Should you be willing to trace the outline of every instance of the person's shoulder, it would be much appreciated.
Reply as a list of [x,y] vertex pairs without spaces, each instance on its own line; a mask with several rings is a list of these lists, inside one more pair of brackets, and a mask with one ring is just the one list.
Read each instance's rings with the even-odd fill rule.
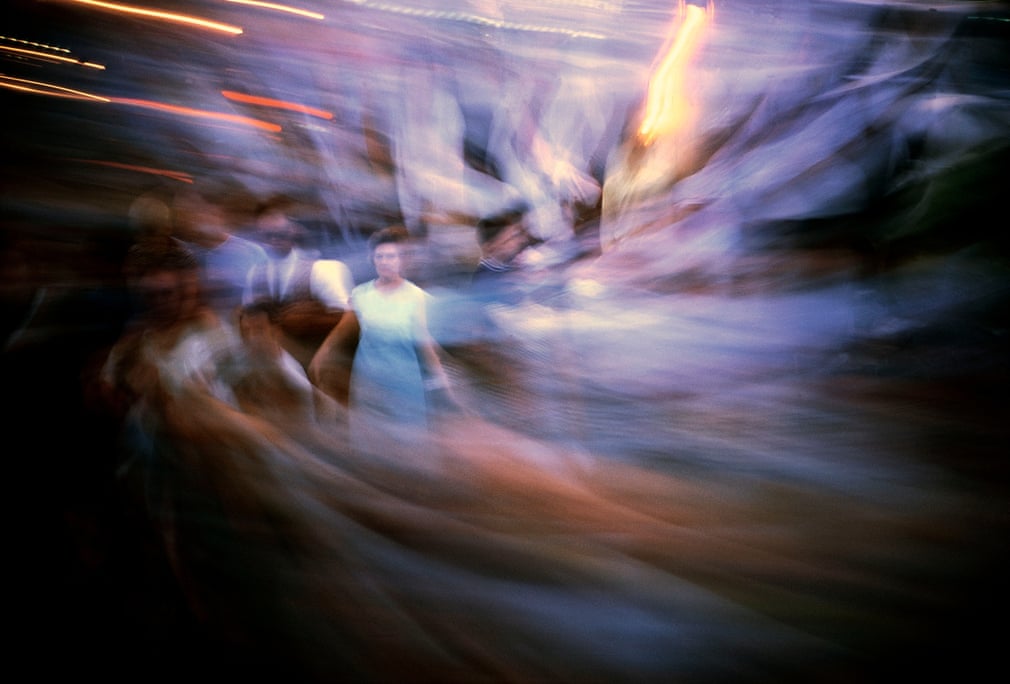
[[373,290],[375,286],[375,281],[376,280],[372,279],[359,284],[352,288],[351,295],[352,296],[364,294]]
[[408,293],[413,296],[425,296],[429,293],[414,282],[410,280],[404,280],[403,285],[403,291]]
[[426,306],[435,298],[424,288],[409,280],[405,280],[401,292],[403,297],[417,303]]
[[314,261],[313,269],[321,273],[328,274],[341,274],[349,272],[349,267],[342,261],[335,258],[327,257],[325,258],[319,258]]
[[258,262],[264,262],[268,260],[268,256],[264,247],[258,243],[250,239],[234,234],[230,234],[224,244],[229,249],[234,252],[239,252],[249,256]]
[[322,258],[319,250],[314,248],[293,247],[286,258],[296,261],[307,263],[318,264]]

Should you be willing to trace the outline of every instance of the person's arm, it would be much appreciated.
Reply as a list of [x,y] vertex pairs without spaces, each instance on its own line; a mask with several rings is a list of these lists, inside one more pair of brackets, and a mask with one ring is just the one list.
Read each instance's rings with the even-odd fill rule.
[[311,298],[292,301],[284,304],[279,315],[279,326],[287,333],[297,337],[306,336],[322,337],[334,329],[338,324],[344,312],[349,308],[350,272],[343,263],[335,260],[319,260],[313,264],[310,277]]
[[308,366],[308,376],[312,384],[337,401],[346,405],[348,398],[351,365],[360,331],[358,319],[353,309],[348,309],[337,324],[326,337],[314,355]]
[[437,392],[447,405],[458,411],[465,411],[465,409],[455,396],[441,360],[440,349],[430,332],[427,321],[427,304],[428,294],[423,294],[423,304],[419,307],[415,322],[415,329],[416,343],[425,372],[425,389]]

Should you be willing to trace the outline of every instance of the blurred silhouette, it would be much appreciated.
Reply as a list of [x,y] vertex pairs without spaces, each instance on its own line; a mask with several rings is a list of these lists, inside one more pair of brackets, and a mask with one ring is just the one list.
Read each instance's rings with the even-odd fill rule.
[[134,304],[134,312],[120,337],[109,349],[99,377],[100,393],[108,410],[122,422],[125,460],[121,467],[122,476],[142,475],[140,495],[157,516],[166,481],[162,478],[171,459],[164,458],[163,450],[170,447],[161,438],[160,433],[165,401],[191,382],[208,383],[215,357],[231,345],[231,337],[226,326],[200,296],[201,271],[198,261],[180,242],[148,240],[134,244],[127,254],[124,268],[127,287]]
[[241,305],[250,274],[254,268],[266,264],[268,257],[264,248],[252,240],[237,234],[235,210],[229,204],[240,199],[237,192],[214,188],[201,192],[187,188],[176,193],[173,199],[173,235],[191,251],[201,264],[204,297],[223,321],[235,326],[237,309]]
[[523,223],[530,207],[524,202],[512,205],[493,215],[482,217],[477,224],[477,236],[481,251],[481,257],[471,277],[470,287],[472,295],[482,302],[489,303],[517,304],[524,294],[515,277],[520,267],[519,259],[524,250],[537,242]]
[[348,307],[353,280],[350,270],[340,259],[320,258],[317,252],[303,250],[299,245],[305,230],[288,215],[290,204],[284,197],[274,197],[259,207],[256,218],[256,235],[267,250],[269,261],[251,270],[244,298],[246,304],[266,296],[279,304],[277,322],[282,335],[282,345],[305,369],[325,337],[337,324]]
[[531,273],[523,257],[530,247],[539,243],[526,228],[529,204],[519,201],[482,218],[477,223],[476,230],[481,256],[468,281],[453,298],[443,298],[435,308],[436,328],[441,344],[448,353],[448,368],[460,391],[469,394],[463,401],[489,420],[523,431],[535,430],[543,416],[537,416],[537,404],[523,375],[533,362],[526,343],[502,317],[511,315],[526,302],[543,281]]
[[277,322],[279,305],[272,299],[261,299],[239,308],[238,325],[241,343],[228,351],[219,361],[218,374],[221,382],[235,406],[247,414],[270,420],[283,429],[293,429],[297,426],[320,419],[324,422],[332,422],[336,415],[332,400],[311,383],[304,368],[283,348]]

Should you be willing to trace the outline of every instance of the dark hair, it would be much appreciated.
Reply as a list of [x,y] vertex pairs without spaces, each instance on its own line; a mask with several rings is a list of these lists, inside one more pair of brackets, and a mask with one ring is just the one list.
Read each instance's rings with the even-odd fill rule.
[[518,200],[499,211],[480,219],[477,223],[477,236],[480,243],[485,244],[491,241],[506,227],[520,222],[530,210],[530,206],[525,200]]
[[282,193],[276,193],[265,198],[257,203],[253,211],[254,218],[258,218],[271,213],[281,213],[287,215],[295,208],[296,204],[294,198]]
[[242,306],[239,311],[239,318],[261,314],[265,314],[271,324],[277,323],[279,319],[280,309],[279,305],[273,298],[267,297],[259,297],[253,301]]
[[368,242],[369,252],[374,252],[377,247],[382,244],[403,244],[410,240],[410,234],[404,226],[400,225],[394,225],[378,230],[369,237]]
[[199,262],[191,251],[180,243],[170,238],[153,237],[136,243],[130,247],[127,253],[124,265],[124,273],[129,280],[134,280],[151,273],[169,271],[178,272],[199,270]]

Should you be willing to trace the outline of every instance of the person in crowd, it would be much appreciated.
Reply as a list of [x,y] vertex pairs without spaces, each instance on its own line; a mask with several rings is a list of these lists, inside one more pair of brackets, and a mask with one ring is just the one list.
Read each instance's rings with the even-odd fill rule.
[[238,327],[241,341],[237,348],[229,350],[220,363],[219,376],[226,393],[225,398],[245,413],[267,419],[288,427],[318,420],[333,422],[335,418],[335,408],[332,400],[311,383],[303,366],[283,347],[277,326],[279,307],[274,300],[263,298],[241,307],[238,314]]
[[[477,222],[476,231],[481,256],[459,298],[448,325],[438,328],[447,340],[444,345],[452,361],[451,369],[468,405],[474,405],[485,418],[519,430],[530,431],[538,422],[533,415],[535,402],[528,392],[529,385],[518,375],[530,362],[522,341],[502,326],[497,315],[501,310],[520,305],[530,296],[533,285],[523,259],[524,253],[538,242],[527,229],[525,222],[529,211],[529,205],[521,201],[484,217]],[[450,318],[444,312],[440,320]],[[448,326],[451,332],[443,333]]]
[[237,311],[242,302],[249,275],[253,269],[266,263],[268,259],[266,250],[256,242],[240,235],[234,228],[234,218],[226,203],[230,200],[225,191],[210,191],[200,192],[187,188],[175,195],[172,208],[173,236],[184,244],[200,262],[202,273],[202,288],[207,302],[224,322],[234,325]]
[[122,334],[112,347],[103,366],[102,377],[108,388],[131,404],[180,385],[189,379],[199,377],[216,352],[229,344],[228,334],[223,322],[202,297],[200,264],[192,252],[179,242],[139,241],[128,251],[124,268],[127,288],[133,305],[133,313]]
[[189,473],[181,465],[168,422],[174,417],[185,422],[188,409],[187,398],[192,391],[210,392],[215,358],[232,342],[234,336],[200,295],[200,262],[178,241],[151,239],[134,243],[126,255],[124,274],[134,313],[118,339],[110,346],[98,371],[94,395],[102,409],[117,425],[118,435],[116,476],[128,500],[132,501],[164,543],[164,550],[173,568],[180,568],[178,540],[181,521],[179,499],[187,496]]
[[[108,353],[99,379],[105,410],[119,419],[121,464],[115,474],[123,495],[155,540],[156,559],[166,558],[173,583],[193,618],[209,634],[221,635],[221,647],[231,649],[245,661],[263,651],[251,644],[278,643],[283,639],[272,630],[279,624],[270,595],[289,598],[295,590],[288,585],[278,589],[277,563],[286,562],[264,543],[264,529],[289,539],[295,535],[275,516],[278,474],[289,462],[268,460],[286,441],[283,428],[290,426],[312,438],[311,389],[297,377],[300,367],[276,355],[268,327],[255,306],[236,318],[242,337],[222,322],[200,296],[200,263],[180,242],[155,239],[133,244],[126,258],[126,283],[137,301],[135,317]],[[242,351],[247,355],[243,374],[222,361]]]
[[448,401],[453,399],[437,346],[428,329],[427,316],[429,294],[403,275],[406,249],[410,239],[409,233],[399,224],[376,231],[369,239],[369,249],[377,277],[354,288],[351,294],[351,309],[325,340],[310,365],[310,376],[317,382],[325,383],[326,373],[340,358],[339,350],[346,346],[348,337],[357,333],[359,338],[351,365],[349,399],[351,427],[368,423],[393,424],[405,427],[428,428],[428,392],[437,392]]
[[498,212],[480,219],[477,224],[477,237],[481,252],[481,257],[471,277],[470,286],[472,296],[482,303],[516,304],[522,299],[523,289],[519,280],[520,270],[520,256],[537,241],[525,227],[525,219],[529,211],[529,206],[523,202],[509,206]]
[[348,307],[353,278],[350,269],[340,260],[319,257],[318,253],[302,249],[299,245],[304,229],[288,215],[288,203],[282,198],[268,200],[257,212],[255,230],[257,237],[267,250],[268,260],[249,271],[243,302],[247,304],[262,298],[269,298],[278,304],[277,325],[281,334],[282,346],[306,369],[324,339],[337,324]]

